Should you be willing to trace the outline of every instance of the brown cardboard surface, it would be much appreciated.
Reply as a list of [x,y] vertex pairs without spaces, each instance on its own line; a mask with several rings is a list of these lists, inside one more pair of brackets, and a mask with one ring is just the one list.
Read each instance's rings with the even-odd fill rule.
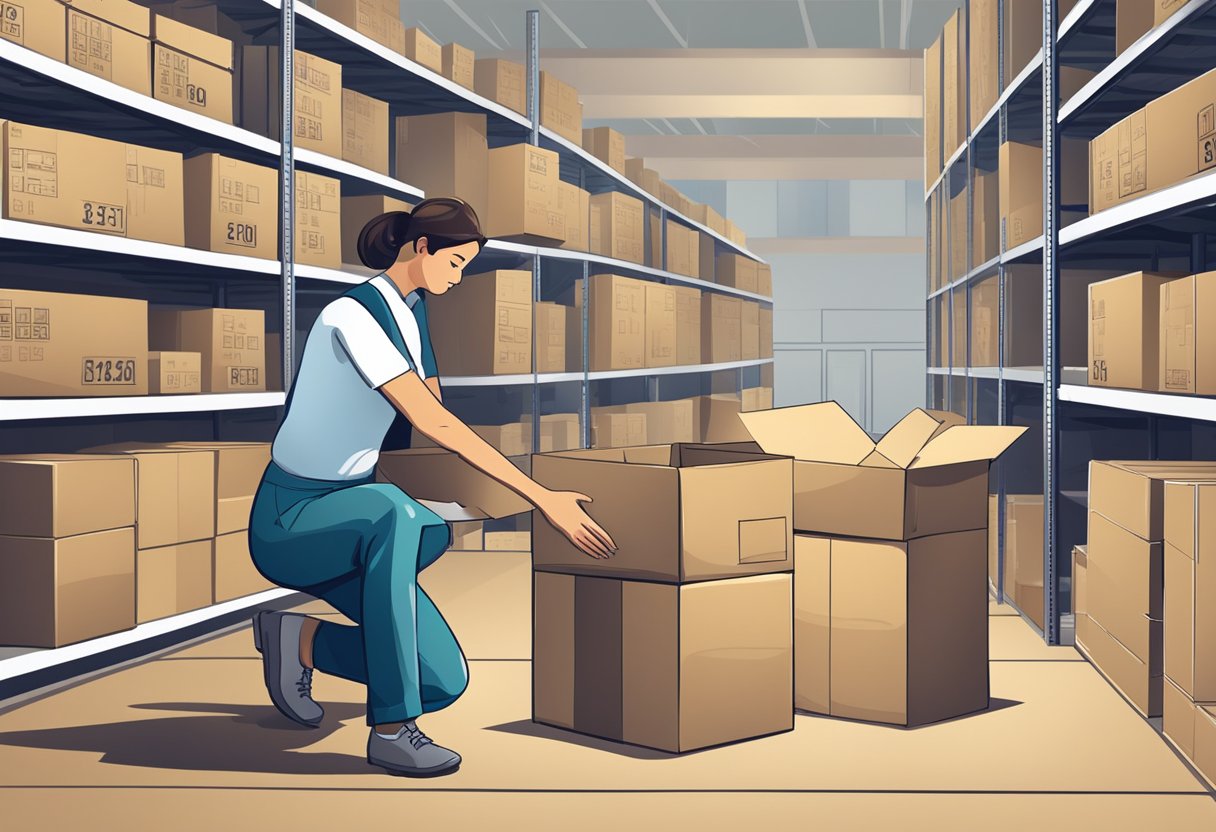
[[390,119],[388,103],[349,89],[342,89],[343,115],[343,138],[342,159],[385,175],[389,175],[389,125]]
[[442,65],[441,74],[445,77],[469,89],[475,89],[475,52],[457,43],[449,43],[442,46],[441,53],[441,61]]
[[487,518],[502,518],[533,510],[532,506],[512,491],[479,471],[448,451],[437,448],[420,448],[382,453],[377,466],[377,480],[384,482],[391,482],[416,499],[428,500],[445,503],[454,502]]
[[1131,114],[1092,140],[1090,144],[1090,174],[1089,207],[1092,214],[1141,195],[1148,189],[1147,114],[1144,109]]
[[485,532],[484,539],[485,552],[528,552],[531,547],[530,531],[492,531]]
[[316,9],[361,34],[399,54],[405,54],[405,28],[397,13],[392,13],[374,0],[317,0]]
[[831,639],[831,565],[832,543],[831,539],[800,535],[794,536],[794,614],[795,674],[794,706],[799,710],[828,714],[831,708],[830,681]]
[[1161,391],[1205,395],[1216,395],[1216,363],[1209,340],[1216,322],[1216,271],[1178,279],[1160,286],[1159,305],[1159,343],[1158,380]]
[[924,52],[924,88],[925,171],[925,182],[935,182],[943,168],[942,137],[943,84],[942,73],[943,33]]
[[960,191],[949,198],[946,209],[949,235],[949,253],[948,257],[949,275],[952,281],[961,278],[969,271],[967,243],[968,190],[965,185]]
[[539,573],[535,574],[535,630],[554,634],[537,641],[533,670],[534,720],[594,735],[678,753],[792,729],[792,636],[789,623],[792,587],[789,575],[758,576],[680,586]]
[[296,204],[295,237],[295,262],[333,269],[340,269],[342,261],[341,253],[341,184],[338,179],[297,169],[295,173],[295,200]]
[[758,288],[758,294],[771,298],[773,294],[772,269],[771,264],[757,262]]
[[0,455],[0,535],[18,537],[60,538],[133,525],[135,520],[135,473],[133,460],[103,455],[81,454],[56,454],[52,455]]
[[141,550],[211,538],[215,535],[215,484],[213,458],[211,453],[135,443],[124,443],[91,449],[96,453],[119,453],[133,456],[136,462],[136,544]]
[[214,537],[212,566],[213,572],[213,602],[217,603],[274,588],[256,569],[249,552],[249,536],[247,531],[239,531]]
[[[294,141],[297,147],[309,149],[339,159],[342,155],[343,136],[342,121],[342,65],[296,49],[294,75],[295,114]],[[277,140],[280,136],[281,118],[278,46],[243,46],[241,64],[241,126]]]
[[564,220],[564,241],[560,247],[568,250],[587,251],[590,245],[590,194],[574,185],[559,180],[557,192],[558,196],[558,211]]
[[278,258],[278,223],[279,219],[278,174],[276,169],[209,153],[187,159],[184,164],[186,227],[186,245],[197,249],[269,259]]
[[189,394],[201,392],[201,354],[196,352],[183,352],[155,351],[149,353],[148,362],[149,395],[176,394]]
[[429,115],[398,117],[396,121],[395,153],[397,178],[415,185],[431,196],[457,197],[468,203],[477,213],[483,224],[483,231],[489,235],[489,157],[486,134],[486,118],[483,114],[461,113],[438,113]]
[[590,196],[590,249],[592,253],[640,264],[645,262],[645,207],[641,200],[619,192],[607,192]]
[[62,63],[66,62],[66,7],[54,0],[3,0],[0,4],[0,14],[6,22],[0,29],[0,37],[38,52]]
[[[587,294],[590,300],[589,315],[589,350],[588,363],[591,371],[623,369],[640,369],[645,366],[646,352],[646,282],[617,275],[601,274],[591,276]],[[576,309],[581,309],[581,293],[576,292]]]
[[761,358],[760,339],[760,306],[758,302],[743,300],[741,304],[741,347],[740,356],[742,360],[755,360]]
[[212,604],[212,541],[209,539],[151,549],[137,549],[135,561],[136,605],[136,622],[141,623],[200,608]]
[[1085,546],[1074,546],[1072,556],[1071,609],[1074,615],[1074,626],[1075,640],[1083,642],[1090,638],[1089,631],[1088,604],[1088,556]]
[[270,463],[270,442],[171,442],[166,447],[210,452],[214,461],[216,506],[215,513],[215,534],[223,534],[249,528],[249,514],[253,507],[253,496],[262,480],[262,474]]
[[428,303],[436,360],[443,373],[453,375],[519,374],[532,372],[532,351],[533,347],[532,276],[529,271],[505,270],[472,276],[455,291],[432,297]]
[[234,117],[233,96],[233,45],[231,41],[159,14],[154,14],[152,31],[153,41],[153,97],[232,125]]
[[1089,517],[1087,552],[1088,564],[1088,615],[1148,667],[1154,675],[1160,675],[1162,668],[1163,567],[1163,544],[1146,542],[1091,510]]
[[538,516],[534,525],[533,561],[536,569],[667,582],[695,581],[785,571],[791,568],[790,482],[792,462],[762,454],[716,451],[711,446],[665,445],[602,451],[572,451],[533,458],[533,478],[552,489],[581,489],[595,500],[587,511],[611,533],[619,549],[612,559],[594,561],[573,547],[566,538]]
[[1116,24],[1115,55],[1120,55],[1141,37],[1154,27],[1154,15],[1156,0],[1118,0],[1116,7]]
[[646,413],[629,413],[619,406],[591,407],[591,448],[604,449],[634,447],[647,444],[648,426]]
[[773,393],[772,388],[766,387],[743,388],[742,395],[742,405],[741,412],[749,412],[759,410],[771,410],[773,405]]
[[521,63],[499,59],[480,59],[475,62],[475,81],[474,88],[477,94],[522,114],[526,114],[525,68]]
[[22,397],[87,396],[141,396],[147,394],[147,303],[141,300],[16,290],[0,290],[0,396]]
[[341,225],[341,250],[343,263],[362,265],[358,253],[358,237],[367,223],[385,213],[396,211],[409,211],[412,207],[406,202],[383,195],[366,195],[362,196],[342,196],[340,213]]
[[184,245],[184,200],[183,159],[180,153],[128,144],[126,149],[128,237],[179,246]]
[[1078,640],[1076,646],[1082,653],[1143,716],[1152,718],[1162,715],[1163,678],[1160,674],[1151,672],[1150,668],[1110,634],[1090,615],[1088,619],[1088,638],[1084,641]]
[[1147,130],[1146,141],[1147,191],[1154,191],[1176,183],[1213,167],[1216,162],[1216,125],[1213,118],[1213,109],[1216,105],[1216,71],[1210,71],[1149,103],[1144,112]]
[[548,128],[577,146],[581,144],[583,136],[582,121],[582,109],[578,99],[578,91],[570,85],[563,82],[550,72],[541,69],[540,78],[539,103],[542,126]]
[[[505,238],[540,245],[559,245],[564,242],[565,220],[561,213],[558,191],[559,175],[559,158],[556,152],[524,144],[517,144],[491,149],[488,154],[488,175],[489,189],[487,210],[481,214],[483,232],[487,237]],[[594,200],[592,206],[592,246],[595,241]]]
[[960,86],[960,81],[965,75],[963,68],[965,61],[965,36],[960,43],[960,30],[965,24],[963,13],[956,11],[946,22],[942,36],[943,67],[942,100],[943,119],[942,124],[943,159],[949,158],[963,143],[966,117],[964,91]]
[[[1042,147],[1012,142],[1007,142],[1001,146],[999,154],[999,210],[1004,250],[1008,250],[1043,235],[1042,201]],[[1089,148],[1085,142],[1078,140],[1061,140],[1061,168],[1060,199],[1062,205],[1083,205],[1089,201],[1088,167],[1085,161]]]
[[726,443],[749,442],[750,436],[740,417],[742,410],[742,403],[740,397],[730,394],[717,394],[696,398],[699,415],[698,419],[700,427],[702,441],[709,443]]
[[1011,599],[1040,629],[1044,629],[1044,584],[1043,569],[1044,503],[1042,495],[1007,495],[1005,519],[1005,553],[1004,590],[1006,598]]
[[1176,276],[1160,273],[1138,272],[1089,285],[1089,385],[1154,391],[1158,390],[1160,310],[1160,288]]
[[701,323],[702,341],[702,360],[706,363],[721,363],[741,360],[742,340],[742,299],[709,291],[702,295]]
[[662,182],[658,172],[645,166],[645,160],[641,158],[627,158],[625,172],[628,179],[640,188],[658,199],[660,194]]
[[1097,75],[1095,71],[1074,67],[1060,67],[1060,103],[1064,104],[1071,100],[1077,93]]
[[[999,32],[1000,13],[998,0],[972,0],[968,8],[969,43],[968,48],[969,62],[967,76],[970,98],[970,131],[977,129],[984,117],[996,104],[1000,91],[999,62],[1000,51]],[[986,262],[986,259],[977,258],[977,262]]]
[[563,372],[567,370],[566,361],[567,353],[566,334],[570,316],[573,311],[571,307],[549,302],[536,302],[535,307],[536,337],[536,371],[540,373]]
[[674,287],[663,284],[646,282],[644,286],[645,298],[645,367],[661,367],[672,366],[677,363],[677,318],[676,295]]
[[682,399],[669,401],[628,403],[624,408],[626,414],[644,414],[646,441],[652,444],[683,443],[697,442],[699,438],[698,411],[697,402],[693,399]]
[[55,539],[27,537],[0,537],[0,571],[6,578],[0,582],[0,643],[15,646],[56,647],[132,628],[135,623],[135,553],[134,530],[128,527]]
[[484,547],[484,524],[480,521],[472,521],[470,522],[458,522],[450,523],[453,538],[450,551],[482,551]]
[[724,253],[717,256],[716,273],[718,283],[745,291],[756,293],[759,289],[759,275],[756,261],[742,255],[730,253]]
[[1000,211],[998,190],[1000,177],[998,171],[987,172],[977,169],[973,182],[973,257],[976,268],[994,259],[1000,252]]
[[1210,484],[1169,482],[1165,487],[1165,527],[1164,674],[1192,699],[1203,702],[1216,702],[1216,565],[1213,561],[1214,534],[1211,527],[1216,520],[1216,486]]
[[1043,43],[1042,10],[1035,4],[1013,2],[1004,4],[1004,16],[1002,36],[1002,47],[1004,51],[1004,86],[1008,87],[1011,81],[1021,73],[1042,47]]
[[665,267],[667,271],[687,276],[698,276],[700,269],[700,243],[696,232],[670,219],[665,224],[666,240],[666,258]]
[[410,27],[404,31],[404,45],[403,54],[408,58],[437,73],[442,73],[443,64],[442,57],[442,49],[438,43],[432,39],[418,27]]
[[681,365],[694,365],[702,363],[702,294],[698,288],[673,286],[676,298],[676,364]]
[[1144,540],[1161,542],[1165,534],[1164,484],[1169,479],[1195,482],[1216,480],[1216,462],[1200,461],[1105,461],[1095,460],[1090,463],[1088,496],[1090,511],[1098,513]]
[[[151,45],[149,39],[150,20],[148,10],[133,3],[120,4],[110,0],[104,7],[99,3],[82,4],[75,1],[66,11],[66,24],[68,35],[66,64],[144,95],[151,95]],[[124,20],[125,25],[136,27],[138,31],[132,31],[121,24],[95,17],[93,13],[119,10],[111,18]]]
[[152,308],[148,313],[150,347],[156,350],[200,352],[202,359],[202,384],[204,392],[259,392],[265,390],[265,312],[259,309],[196,309]]
[[1189,761],[1194,757],[1195,749],[1196,706],[1193,700],[1168,677],[1164,680],[1163,691],[1162,716],[1162,735]]
[[591,154],[622,174],[626,174],[625,155],[625,139],[624,135],[609,127],[583,129],[582,140],[582,147]]

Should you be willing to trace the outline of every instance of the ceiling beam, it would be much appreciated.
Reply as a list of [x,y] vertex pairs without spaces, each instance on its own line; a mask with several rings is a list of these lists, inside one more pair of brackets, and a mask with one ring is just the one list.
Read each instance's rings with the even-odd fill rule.
[[665,26],[678,44],[684,48],[688,48],[688,41],[676,28],[670,19],[659,4],[657,0],[647,0],[648,4],[659,19]]
[[817,44],[810,21],[808,9],[806,5],[806,0],[797,0],[799,8],[802,23],[808,48],[816,48]]

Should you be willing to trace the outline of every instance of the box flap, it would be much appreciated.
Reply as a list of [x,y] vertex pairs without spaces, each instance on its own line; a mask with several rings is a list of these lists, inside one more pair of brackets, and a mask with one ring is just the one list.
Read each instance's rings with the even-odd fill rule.
[[234,61],[234,51],[232,42],[224,38],[157,13],[152,15],[152,38],[157,42],[167,47],[210,63],[222,69],[232,71]]
[[864,467],[875,468],[898,469],[902,469],[907,466],[898,465],[876,450],[859,463]]
[[926,408],[924,411],[934,418],[938,420],[941,424],[937,432],[940,433],[950,427],[967,424],[966,418],[954,412],[931,409]]
[[909,413],[887,432],[877,445],[877,452],[900,468],[908,467],[925,446],[940,432],[943,422],[926,411],[918,408]]
[[1027,430],[1023,427],[1001,426],[955,426],[948,429],[928,444],[908,468],[913,469],[968,462],[995,460]]
[[857,465],[876,449],[874,442],[837,402],[832,401],[814,404],[740,413],[740,417],[748,431],[765,452],[793,457],[802,460]]

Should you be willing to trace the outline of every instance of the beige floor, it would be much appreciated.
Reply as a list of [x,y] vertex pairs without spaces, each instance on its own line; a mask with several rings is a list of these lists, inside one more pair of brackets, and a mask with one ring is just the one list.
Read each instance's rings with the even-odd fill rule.
[[1216,830],[1216,802],[1147,724],[1070,648],[1049,648],[1006,608],[991,607],[992,709],[979,715],[910,731],[799,715],[794,733],[678,757],[559,732],[529,722],[529,566],[526,555],[451,553],[426,574],[424,582],[455,628],[471,660],[471,687],[455,706],[426,720],[427,731],[465,754],[465,766],[451,777],[423,782],[390,777],[364,763],[365,728],[359,687],[333,678],[319,678],[315,690],[329,714],[322,729],[305,731],[287,724],[267,702],[247,629],[92,680],[0,715],[0,829],[164,829],[337,829],[342,822],[406,829],[698,829],[735,828],[759,821],[773,829]]

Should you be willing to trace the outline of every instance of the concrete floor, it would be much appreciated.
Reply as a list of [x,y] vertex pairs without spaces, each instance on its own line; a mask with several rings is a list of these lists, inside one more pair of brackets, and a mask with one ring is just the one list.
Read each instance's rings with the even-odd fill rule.
[[[319,730],[298,729],[281,718],[267,701],[249,631],[234,632],[77,685],[0,714],[0,826],[7,830],[85,828],[96,830],[337,829],[343,824],[406,829],[733,829],[759,821],[775,828],[986,830],[1216,830],[1216,801],[1174,753],[1071,648],[1048,648],[1009,608],[991,607],[992,709],[978,715],[912,730],[800,715],[793,733],[679,757],[569,734],[530,723],[530,566],[526,554],[450,553],[425,575],[423,582],[452,624],[470,659],[472,685],[456,706],[424,720],[426,731],[465,756],[461,771],[444,779],[417,781],[389,776],[364,762],[365,728],[362,689],[339,679],[318,676],[314,691],[328,713]],[[324,605],[313,603],[303,609],[333,615]]]

